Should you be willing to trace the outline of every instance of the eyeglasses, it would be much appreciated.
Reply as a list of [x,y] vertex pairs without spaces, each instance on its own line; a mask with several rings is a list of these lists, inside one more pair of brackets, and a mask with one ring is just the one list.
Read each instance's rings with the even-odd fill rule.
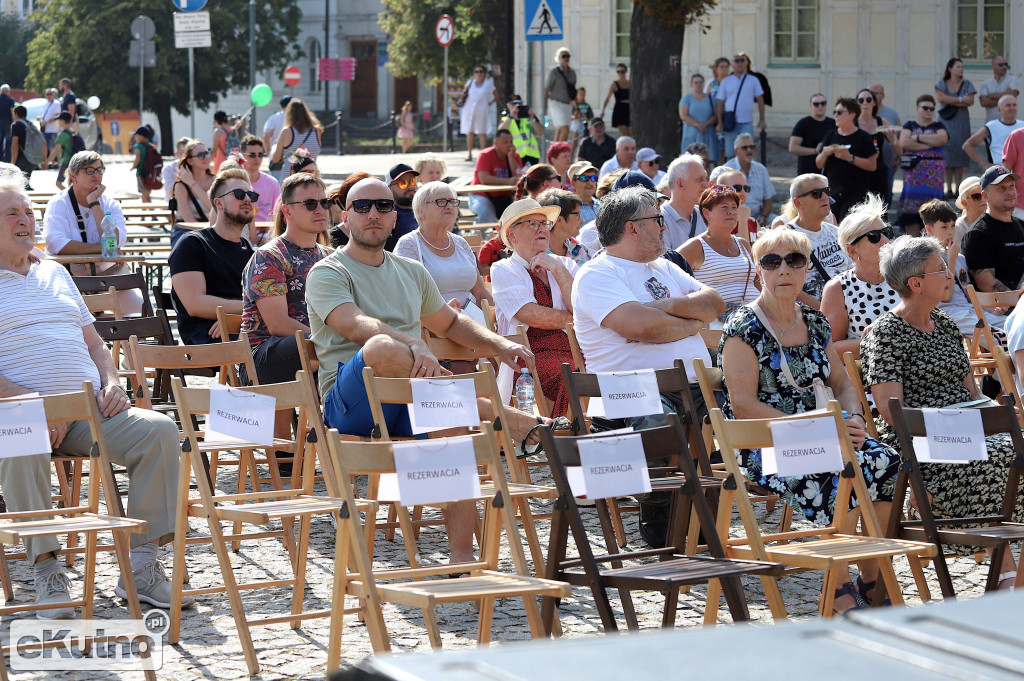
[[653,216],[649,216],[638,218],[634,221],[654,220],[658,224],[659,228],[664,228],[664,218],[661,214]]
[[392,183],[402,190],[405,190],[409,188],[414,188],[418,186],[418,177],[411,177],[406,179],[399,179]]
[[857,99],[858,103],[873,103],[874,99],[871,97],[860,97]]
[[301,204],[310,212],[314,212],[318,206],[328,211],[332,202],[331,199],[324,198],[319,200],[310,198],[302,201],[289,202],[284,205],[292,205]]
[[871,244],[878,244],[884,235],[887,239],[891,239],[893,235],[891,228],[887,227],[881,230],[870,230],[860,235],[852,241],[851,240],[850,245],[855,245],[860,241],[866,237]]
[[759,260],[759,264],[762,269],[766,271],[773,271],[779,268],[783,262],[791,269],[802,269],[807,266],[808,258],[803,253],[797,252],[792,252],[783,257],[774,253],[767,254]]
[[105,171],[104,165],[99,167],[86,167],[82,168],[82,172],[83,172],[88,176],[103,175]]
[[441,198],[429,202],[431,203],[435,203],[438,207],[443,208],[449,206],[453,206],[454,208],[458,208],[462,202],[456,198]]
[[242,154],[251,159],[263,158],[267,155],[263,152],[249,152]]
[[511,227],[526,227],[534,231],[550,230],[553,225],[553,222],[548,220],[538,220],[534,219],[532,220],[527,220],[514,223]]
[[935,111],[935,106],[932,106],[920,105],[919,108],[925,111]]
[[979,192],[979,193],[970,194],[968,197],[969,199],[977,201],[982,200],[983,196],[983,194]]
[[575,181],[588,182],[595,182],[599,179],[597,174],[588,174],[586,175],[577,175],[574,179]]
[[474,73],[477,74],[481,74],[485,73],[485,71],[481,69],[474,70]]
[[222,198],[226,196],[231,195],[237,200],[241,201],[248,197],[250,201],[255,202],[259,199],[259,195],[257,192],[249,190],[244,190],[240,188],[236,188],[213,198]]
[[752,189],[750,185],[736,184],[734,185],[725,185],[730,188],[731,188],[737,192],[744,192],[749,193]]
[[208,151],[205,151],[190,155],[189,158],[192,158],[205,159],[208,157],[209,153]]
[[821,101],[819,102],[811,102],[812,106],[817,107],[823,107],[827,105],[827,101]]
[[948,266],[949,265],[944,265],[942,270],[927,272],[922,273],[918,275],[910,275],[912,276],[923,277],[929,275],[942,275],[948,277],[953,275]]
[[365,214],[369,213],[371,209],[375,207],[378,213],[382,214],[392,212],[395,207],[394,199],[355,199],[350,204],[349,209],[354,210],[356,213]]
[[735,148],[737,149],[746,151],[749,150],[754,150],[756,149],[756,145],[750,144],[752,145],[743,145]]
[[816,200],[820,199],[824,195],[830,196],[830,187],[824,187],[822,188],[818,188],[812,189],[797,196],[796,198],[802,198],[808,196],[810,196]]

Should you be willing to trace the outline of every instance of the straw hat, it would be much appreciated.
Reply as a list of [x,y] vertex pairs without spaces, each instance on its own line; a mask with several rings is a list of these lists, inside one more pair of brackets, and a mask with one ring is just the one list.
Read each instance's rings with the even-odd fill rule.
[[506,247],[511,248],[507,235],[508,228],[524,216],[532,214],[542,214],[550,221],[555,222],[561,214],[560,206],[542,206],[533,198],[524,198],[514,202],[505,209],[499,221],[499,236]]
[[955,205],[962,210],[966,210],[966,205],[965,201],[967,196],[973,189],[978,188],[980,189],[980,178],[976,176],[972,176],[964,179],[960,184],[958,190],[958,197],[955,202]]

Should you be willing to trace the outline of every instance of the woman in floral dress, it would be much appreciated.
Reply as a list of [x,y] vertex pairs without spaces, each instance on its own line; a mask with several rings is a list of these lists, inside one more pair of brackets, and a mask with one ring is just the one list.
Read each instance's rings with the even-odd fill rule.
[[915,236],[920,234],[921,224],[918,209],[930,199],[943,199],[943,185],[945,174],[944,146],[950,137],[943,123],[935,119],[936,104],[933,95],[925,94],[917,98],[917,119],[905,122],[899,142],[903,152],[901,164],[905,176],[898,209],[898,222],[906,232]]

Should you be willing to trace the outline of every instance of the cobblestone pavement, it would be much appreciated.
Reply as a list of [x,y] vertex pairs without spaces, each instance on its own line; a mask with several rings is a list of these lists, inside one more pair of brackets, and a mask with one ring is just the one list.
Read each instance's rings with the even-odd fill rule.
[[[227,600],[222,594],[200,596],[196,607],[184,612],[181,643],[163,648],[163,665],[157,678],[184,681],[195,679],[246,679],[248,674]],[[282,625],[252,629],[261,665],[260,679],[319,679],[324,677],[329,620],[307,620],[297,632]],[[325,515],[312,523],[306,609],[326,608],[330,598],[334,530]],[[289,577],[290,572],[280,538],[251,541],[231,558],[240,581]],[[419,610],[385,604],[385,619],[395,653],[428,653],[430,648]],[[814,572],[785,577],[780,584],[789,615],[794,621],[815,618],[822,573]],[[446,649],[468,648],[475,645],[476,607],[468,603],[438,608],[438,619]],[[572,638],[600,634],[599,619],[588,589],[575,588],[573,598],[562,601],[561,621],[565,637]],[[112,593],[118,577],[113,554],[105,553],[99,557],[96,618],[128,618],[127,609]],[[494,618],[494,645],[530,638],[521,601],[508,599],[498,602]],[[959,558],[949,561],[957,589],[967,597],[981,596],[988,563],[978,564],[971,558]],[[191,545],[187,553],[192,587],[215,585],[220,572],[211,546]],[[281,587],[248,593],[244,596],[247,612],[255,614],[289,613],[289,592]],[[345,663],[356,663],[372,652],[365,628],[352,616],[346,617],[342,646]],[[71,672],[12,672],[12,679],[142,679],[141,672]],[[705,588],[696,588],[681,596],[676,623],[677,628],[701,627]],[[660,594],[635,593],[634,600],[642,630],[653,630],[659,627],[663,599]],[[441,528],[424,528],[419,543],[424,562],[445,562],[447,545]],[[745,580],[751,617],[760,624],[772,619],[757,578]],[[22,560],[11,563],[17,602],[30,602],[33,597],[29,568]],[[379,531],[376,544],[378,564],[405,560],[401,539],[388,543]],[[910,607],[922,606],[905,560],[898,560],[897,571]],[[635,513],[624,517],[631,549],[645,548],[640,540]],[[231,469],[221,467],[217,485],[226,493],[235,491]],[[192,518],[190,525],[193,534],[206,534],[204,523]],[[82,560],[76,562],[72,588],[80,584]],[[723,601],[719,626],[728,626],[730,619]],[[546,548],[548,522],[538,522],[542,540]],[[5,618],[0,634],[7,640],[11,621]],[[761,520],[777,524],[779,510]],[[170,564],[170,547],[164,547],[164,559]],[[939,593],[937,583],[930,579],[933,596]],[[506,566],[511,569],[507,551],[502,555]],[[617,599],[612,604],[620,612]]]

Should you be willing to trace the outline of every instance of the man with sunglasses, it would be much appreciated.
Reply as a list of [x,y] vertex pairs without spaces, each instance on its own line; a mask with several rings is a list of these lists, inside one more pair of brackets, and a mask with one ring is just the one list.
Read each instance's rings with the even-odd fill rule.
[[[1003,150],[1006,140],[1013,131],[1024,127],[1024,120],[1017,119],[1018,105],[1016,97],[1011,94],[1003,94],[998,101],[998,117],[988,121],[976,132],[963,143],[962,147],[965,153],[984,169],[1001,164],[1002,160]],[[981,144],[985,144],[987,159],[983,158],[976,148]]]
[[768,170],[764,165],[754,159],[756,147],[753,137],[747,133],[742,133],[735,138],[735,155],[711,172],[711,181],[714,182],[720,173],[727,169],[740,170],[747,179],[750,188],[745,204],[750,208],[751,216],[760,225],[770,225],[775,216],[772,210],[775,192]]
[[828,100],[822,93],[816,93],[810,96],[811,111],[809,115],[799,120],[793,128],[789,142],[789,152],[797,157],[797,175],[816,172],[815,158],[820,151],[819,147],[826,134],[836,127],[835,120],[827,115]]
[[177,314],[179,335],[185,344],[206,344],[220,341],[220,331],[216,321],[216,308],[221,305],[227,313],[242,314],[242,274],[253,253],[253,247],[242,236],[243,229],[253,221],[258,194],[253,191],[246,172],[238,167],[219,172],[210,188],[209,197],[216,211],[216,220],[210,227],[186,233],[172,250],[168,260],[172,285],[171,298]]
[[259,171],[266,154],[263,140],[256,135],[250,134],[241,139],[240,150],[243,167],[248,174],[252,190],[259,194],[259,198],[256,203],[256,214],[255,221],[260,222],[271,222],[274,218],[274,209],[281,194],[281,188],[277,180],[270,175]]
[[1004,56],[998,55],[992,58],[992,64],[993,77],[984,81],[981,85],[979,92],[981,105],[985,108],[986,116],[986,122],[992,121],[999,117],[1000,113],[997,108],[1001,97],[1006,94],[1011,94],[1016,98],[1019,94],[1019,86],[1017,77],[1008,73],[1008,61]]
[[567,174],[572,186],[574,194],[580,198],[581,223],[585,224],[594,220],[600,208],[600,201],[594,197],[597,186],[598,168],[584,160],[571,165]]
[[1011,291],[1019,289],[1024,278],[1024,222],[1014,215],[1018,199],[1020,175],[1001,166],[993,166],[983,173],[980,180],[980,187],[988,205],[986,211],[963,237],[962,252],[965,257],[971,278],[977,289],[984,292]]
[[683,154],[672,161],[668,169],[668,191],[671,199],[661,206],[661,213],[665,221],[665,232],[664,236],[667,249],[675,250],[688,240],[706,231],[707,227],[696,206],[701,194],[708,186],[708,176],[704,165],[700,157],[693,154]]
[[384,177],[384,181],[391,189],[396,208],[396,222],[393,230],[385,245],[385,250],[391,252],[401,237],[416,230],[418,226],[412,207],[412,200],[418,188],[418,179],[419,173],[408,165],[400,163],[392,166]]
[[797,176],[790,186],[790,197],[798,215],[784,226],[802,233],[810,240],[812,248],[810,257],[811,265],[808,270],[803,290],[798,296],[798,300],[815,309],[820,309],[820,301],[825,284],[840,273],[853,267],[853,262],[839,244],[837,227],[825,221],[831,211],[831,198],[828,178],[815,173]]

